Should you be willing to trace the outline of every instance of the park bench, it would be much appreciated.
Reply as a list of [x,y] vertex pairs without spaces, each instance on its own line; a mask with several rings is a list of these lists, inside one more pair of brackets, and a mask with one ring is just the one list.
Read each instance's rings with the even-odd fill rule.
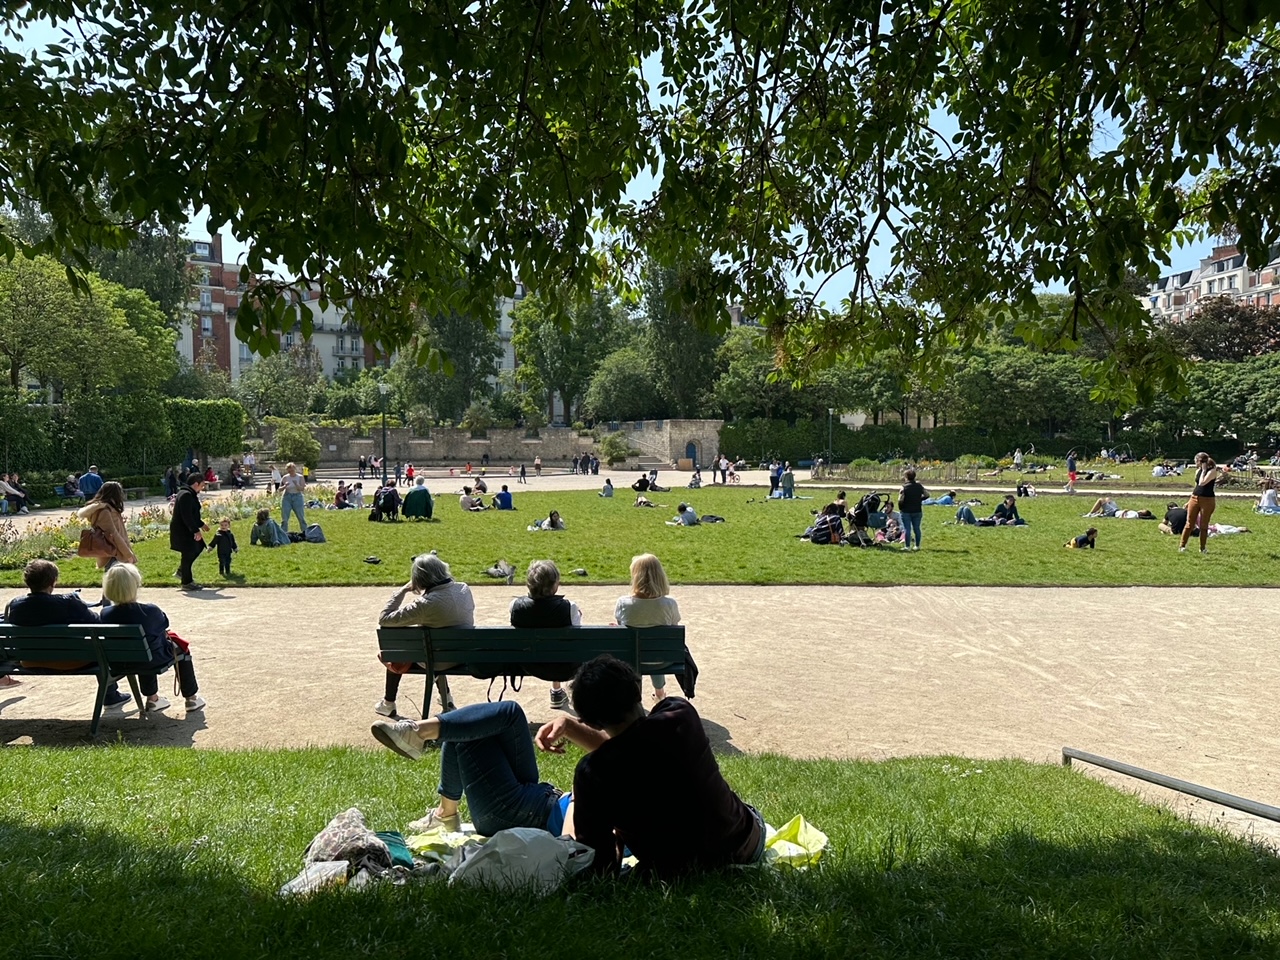
[[221,481],[206,482],[203,490],[210,491],[218,491],[221,487]]
[[60,504],[64,505],[68,502],[83,502],[85,498],[79,492],[69,493],[65,484],[54,486],[55,495],[59,498]]
[[[136,673],[126,672],[121,665],[132,667],[152,661],[152,656],[142,627],[138,625],[80,624],[65,626],[22,627],[0,622],[0,674],[51,676],[94,676],[99,680],[90,733],[96,737],[102,713],[107,686],[113,681],[127,679],[141,716],[147,716]],[[22,661],[48,663],[78,663],[86,665],[67,669],[22,665]]]
[[126,500],[131,499],[135,494],[138,499],[144,499],[148,493],[148,487],[126,487],[123,491]]
[[685,627],[680,625],[655,627],[587,626],[556,628],[517,628],[506,626],[486,626],[466,628],[382,627],[377,632],[382,660],[386,663],[414,663],[410,673],[425,675],[424,715],[428,709],[436,676],[468,676],[485,679],[531,675],[547,681],[567,681],[579,665],[605,653],[631,664],[641,675],[661,673],[684,676],[686,667]]

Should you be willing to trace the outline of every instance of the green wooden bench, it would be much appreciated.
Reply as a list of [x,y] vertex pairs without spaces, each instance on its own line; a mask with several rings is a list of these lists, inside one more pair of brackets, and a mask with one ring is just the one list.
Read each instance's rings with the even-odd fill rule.
[[[153,660],[142,626],[136,625],[83,624],[64,626],[23,627],[0,622],[0,674],[51,676],[95,676],[99,680],[90,733],[96,737],[104,705],[106,690],[111,682],[127,678],[141,716],[146,719],[146,710],[135,673],[127,672],[118,665],[135,666]],[[86,666],[66,670],[43,667],[23,667],[20,661],[39,662],[85,662]]]
[[660,673],[681,676],[685,671],[685,626],[669,626],[636,628],[616,626],[586,626],[559,628],[515,628],[507,626],[483,626],[468,628],[431,628],[417,626],[379,628],[377,634],[383,662],[415,664],[409,672],[426,674],[423,714],[428,714],[436,675],[477,677],[483,679],[512,676],[533,676],[550,681],[568,681],[578,666],[604,653],[631,664],[642,675]]

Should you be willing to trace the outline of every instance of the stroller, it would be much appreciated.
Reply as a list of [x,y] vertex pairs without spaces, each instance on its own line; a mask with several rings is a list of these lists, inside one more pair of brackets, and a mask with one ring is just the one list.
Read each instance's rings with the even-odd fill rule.
[[873,491],[863,496],[849,513],[849,519],[852,531],[848,539],[849,545],[864,546],[871,546],[874,542],[867,532],[868,528],[879,529],[885,527],[885,515],[882,508],[888,497]]

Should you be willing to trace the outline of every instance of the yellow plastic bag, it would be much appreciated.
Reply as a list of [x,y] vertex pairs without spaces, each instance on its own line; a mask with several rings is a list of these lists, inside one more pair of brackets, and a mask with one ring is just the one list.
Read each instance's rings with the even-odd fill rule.
[[802,815],[796,815],[778,830],[768,829],[766,834],[764,863],[782,865],[798,869],[803,869],[817,864],[828,842],[826,835],[804,819]]

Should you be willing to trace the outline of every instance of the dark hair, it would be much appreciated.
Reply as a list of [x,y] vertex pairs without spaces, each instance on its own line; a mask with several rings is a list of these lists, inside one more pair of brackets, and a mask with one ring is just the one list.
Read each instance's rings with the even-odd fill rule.
[[1016,501],[1016,497],[1012,494],[1009,494],[1004,497],[1004,501]]
[[256,515],[256,525],[263,525],[269,519],[270,515],[269,509],[263,508],[258,511]]
[[1096,535],[1098,531],[1097,528],[1091,527],[1086,530],[1086,536]]
[[641,677],[630,665],[605,653],[581,665],[571,680],[572,705],[581,720],[589,725],[598,729],[617,725],[625,720],[641,702]]
[[104,503],[122,514],[124,510],[124,497],[122,485],[115,481],[106,481],[95,496],[90,499],[90,503],[99,502]]
[[470,496],[472,492],[472,487],[468,486],[463,486],[464,495]]
[[904,474],[905,479],[909,482],[914,482],[916,479],[916,471],[913,469],[907,469]]
[[839,500],[844,500],[846,497],[846,492],[843,490],[838,491],[836,499]]
[[827,516],[843,516],[844,510],[838,502],[833,502],[824,507],[822,513]]
[[26,564],[23,573],[24,584],[33,592],[42,592],[51,588],[56,584],[59,576],[59,569],[56,564],[51,561],[43,559],[33,559]]
[[1167,508],[1172,509],[1176,509],[1179,505],[1177,501],[1172,500],[1167,502]]

